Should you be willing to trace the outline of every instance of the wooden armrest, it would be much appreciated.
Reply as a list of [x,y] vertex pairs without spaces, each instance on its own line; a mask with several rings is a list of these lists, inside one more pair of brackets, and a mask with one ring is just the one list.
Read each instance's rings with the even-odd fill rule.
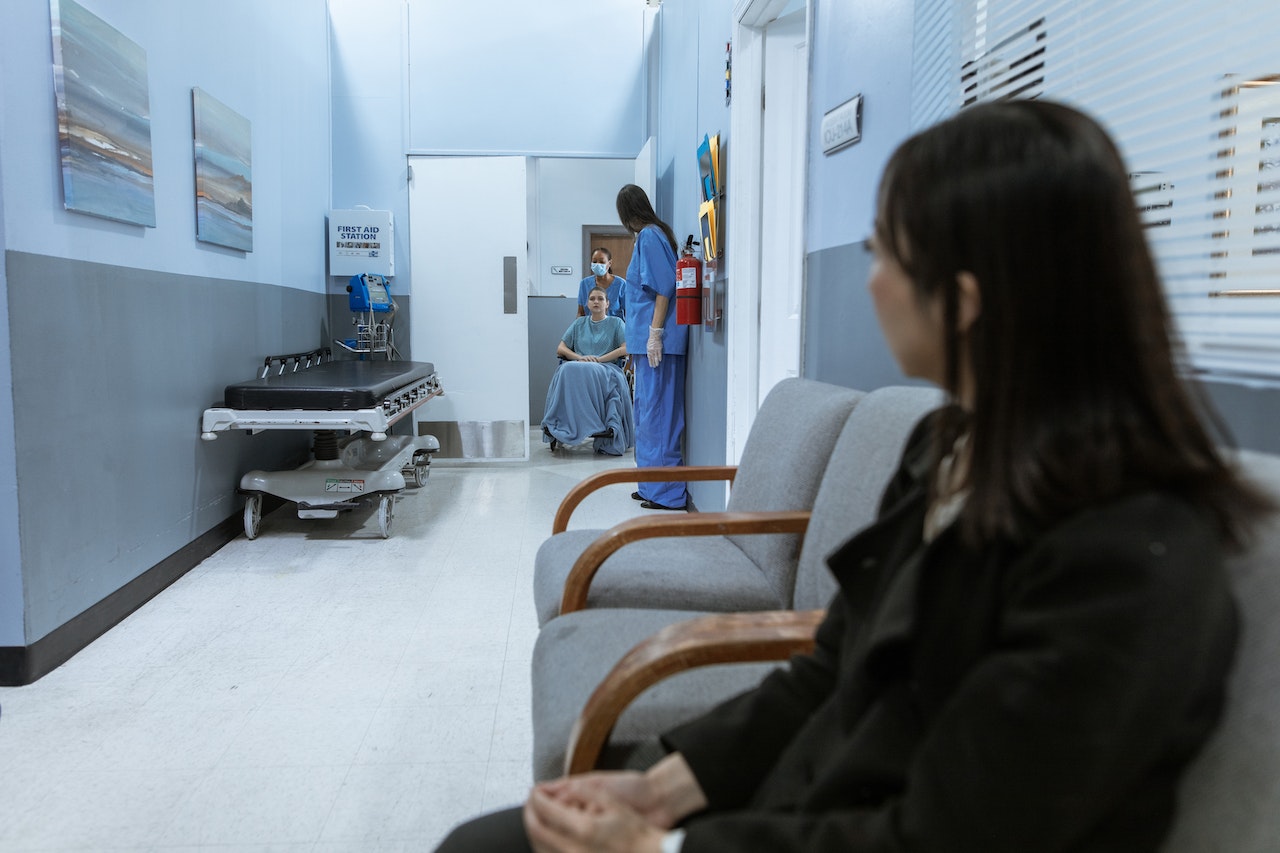
[[694,513],[678,516],[651,517],[643,516],[629,519],[614,526],[593,541],[579,556],[566,579],[560,609],[561,614],[585,609],[590,584],[603,562],[612,554],[625,545],[642,539],[679,536],[700,536],[742,534],[775,534],[782,533],[803,534],[807,529],[811,513],[807,511],[778,511],[774,512],[740,512]]
[[624,482],[652,482],[726,480],[733,482],[738,466],[677,466],[671,467],[620,468],[602,471],[583,479],[568,492],[560,504],[553,522],[552,535],[565,531],[571,514],[587,495],[603,486]]
[[617,663],[592,694],[573,727],[566,752],[565,774],[581,773],[593,769],[619,717],[634,699],[654,684],[677,673],[698,667],[729,663],[780,661],[812,651],[817,628],[825,616],[825,610],[772,611],[714,614],[670,625],[638,644]]

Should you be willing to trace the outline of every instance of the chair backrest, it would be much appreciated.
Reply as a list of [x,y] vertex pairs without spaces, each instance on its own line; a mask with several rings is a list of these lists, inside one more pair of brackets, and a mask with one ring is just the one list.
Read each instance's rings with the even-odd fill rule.
[[[771,511],[810,510],[833,448],[849,415],[865,392],[805,379],[788,377],[777,384],[766,397],[757,414],[744,447],[726,507],[728,511]],[[779,595],[779,601],[789,601],[802,537],[779,534],[731,536],[727,537],[759,567]]]
[[[1182,780],[1175,823],[1164,849],[1167,853],[1203,853],[1210,851],[1260,853],[1280,850],[1280,517],[1260,530],[1247,552],[1228,561],[1242,629],[1228,685],[1227,702],[1221,724]],[[1253,452],[1239,453],[1240,469],[1280,502],[1280,457]]]
[[845,423],[821,482],[799,560],[792,604],[795,609],[814,609],[826,607],[835,593],[836,583],[826,564],[826,558],[850,537],[875,519],[882,493],[897,468],[906,441],[914,427],[924,415],[942,405],[945,396],[935,388],[892,386],[870,392],[860,401]]

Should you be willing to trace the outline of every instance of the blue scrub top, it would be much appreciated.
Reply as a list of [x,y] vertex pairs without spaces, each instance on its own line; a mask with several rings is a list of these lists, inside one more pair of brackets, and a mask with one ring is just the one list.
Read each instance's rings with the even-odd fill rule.
[[627,271],[626,303],[627,307],[626,337],[628,352],[642,355],[647,349],[649,329],[652,324],[656,294],[665,296],[669,299],[664,325],[663,352],[670,355],[684,355],[687,349],[688,327],[676,323],[675,273],[676,257],[662,230],[657,225],[648,225],[637,234],[630,264]]
[[[609,305],[607,315],[620,318],[625,318],[625,290],[627,282],[623,277],[614,274],[614,282],[605,290]],[[590,312],[587,308],[587,300],[590,292],[596,285],[596,277],[592,275],[581,279],[578,297],[578,304],[587,316]]]

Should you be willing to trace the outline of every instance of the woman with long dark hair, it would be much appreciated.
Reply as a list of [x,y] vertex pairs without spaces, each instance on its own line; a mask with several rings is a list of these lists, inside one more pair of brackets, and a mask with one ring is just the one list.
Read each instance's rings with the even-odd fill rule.
[[1238,628],[1223,561],[1272,503],[1240,478],[1210,438],[1201,407],[1178,376],[1168,313],[1118,150],[1097,123],[1074,109],[1047,102],[1015,101],[976,106],[906,141],[890,158],[879,192],[869,287],[887,343],[905,373],[940,385],[952,399],[915,428],[876,519],[827,560],[840,585],[810,655],[797,657],[754,689],[661,737],[668,754],[645,772],[589,773],[535,786],[522,812],[508,811],[460,830],[459,838],[487,827],[540,851],[1009,851],[1156,851],[1172,823],[1179,778],[1218,722]]
[[[616,208],[622,225],[635,235],[635,245],[625,281],[627,353],[632,354],[635,383],[636,462],[639,467],[681,466],[684,427],[685,363],[688,328],[675,323],[676,241],[671,227],[657,216],[643,188],[630,183],[621,188],[616,197]],[[683,481],[642,482],[633,496],[647,509],[685,509],[688,498]]]

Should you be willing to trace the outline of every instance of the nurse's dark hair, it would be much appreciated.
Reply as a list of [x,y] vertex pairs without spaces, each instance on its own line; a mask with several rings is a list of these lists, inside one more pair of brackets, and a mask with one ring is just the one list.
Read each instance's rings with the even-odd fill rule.
[[616,206],[621,225],[635,235],[648,225],[656,225],[662,230],[674,253],[679,254],[679,249],[671,226],[659,218],[653,208],[645,191],[637,185],[627,184],[620,189],[616,198]]
[[[946,391],[957,394],[960,349],[968,355],[974,387],[971,410],[937,419],[935,462],[960,432],[972,426],[970,494],[960,518],[961,531],[970,542],[1006,537],[1017,540],[1088,506],[1150,488],[1173,491],[1213,512],[1228,540],[1239,543],[1250,520],[1273,507],[1267,498],[1240,479],[1215,446],[1208,425],[1225,441],[1225,431],[1202,395],[1179,378],[1169,313],[1120,154],[1106,132],[1093,120],[1071,107],[1043,101],[1010,101],[974,106],[904,142],[890,158],[880,185],[875,233],[876,248],[902,265],[923,300],[939,296],[945,320]],[[977,279],[982,312],[965,335],[957,333],[957,274],[968,271]]]
[[611,251],[607,248],[603,246],[600,246],[593,249],[591,253],[592,258],[597,253],[601,253],[605,256],[607,260],[612,261],[612,256]]

